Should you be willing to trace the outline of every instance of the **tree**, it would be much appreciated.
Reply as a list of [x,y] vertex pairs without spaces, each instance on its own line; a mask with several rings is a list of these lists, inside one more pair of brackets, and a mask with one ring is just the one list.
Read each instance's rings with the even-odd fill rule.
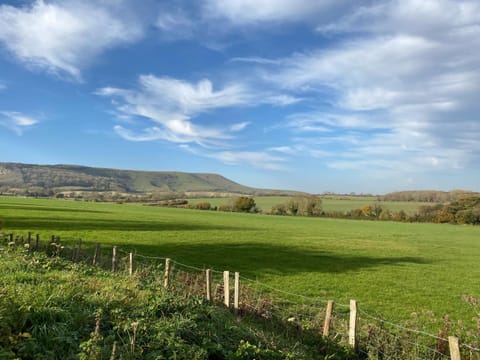
[[256,204],[254,199],[250,197],[245,196],[241,196],[234,199],[232,209],[236,212],[256,212]]
[[305,216],[318,216],[322,215],[322,202],[320,197],[314,196],[303,197],[301,204],[302,204],[302,214]]

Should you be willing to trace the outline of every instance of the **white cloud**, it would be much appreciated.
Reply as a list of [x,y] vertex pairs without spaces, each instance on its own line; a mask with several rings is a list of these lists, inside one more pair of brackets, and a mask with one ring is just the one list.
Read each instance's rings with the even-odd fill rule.
[[40,122],[36,119],[18,112],[10,111],[0,111],[0,125],[5,127],[13,131],[18,135],[22,135],[24,131]]
[[122,1],[112,2],[99,2],[72,0],[60,2],[46,2],[42,0],[36,0],[31,6],[17,7],[6,5],[0,5],[0,40],[16,58],[31,68],[37,68],[61,76],[67,76],[77,80],[81,80],[81,70],[86,66],[97,56],[109,48],[133,42],[141,37],[143,31],[140,25],[121,10]]
[[98,95],[116,98],[117,110],[120,115],[143,119],[155,123],[154,127],[146,127],[138,134],[119,126],[114,130],[127,140],[148,141],[161,139],[169,141],[183,143],[194,142],[204,145],[218,144],[217,140],[223,140],[231,138],[231,132],[238,132],[245,128],[249,123],[238,123],[228,126],[204,126],[193,122],[192,118],[202,113],[221,108],[236,106],[244,106],[248,104],[250,96],[245,87],[237,84],[226,85],[223,89],[215,90],[210,80],[204,79],[195,84],[176,79],[143,74],[139,79],[138,89],[129,90],[107,87],[97,90]]
[[[288,117],[288,125],[301,132],[316,132],[319,139],[336,138],[336,142],[327,144],[339,149],[339,160],[332,163],[335,168],[347,168],[355,163],[372,167],[389,167],[388,160],[395,167],[418,171],[464,167],[474,164],[479,160],[480,142],[480,104],[477,97],[480,92],[480,54],[476,49],[480,48],[480,3],[472,1],[406,1],[389,1],[367,7],[361,7],[338,21],[318,29],[335,37],[338,33],[353,35],[331,47],[292,56],[269,63],[265,62],[264,80],[306,97],[319,97],[326,93],[330,94],[328,106]],[[350,154],[358,154],[358,158],[348,160]],[[318,150],[325,150],[324,145],[318,144]],[[357,142],[351,142],[352,131]]]
[[161,11],[156,20],[155,25],[160,31],[163,37],[168,40],[177,40],[188,39],[194,36],[197,27],[197,23],[192,19],[181,11],[177,9],[176,11]]
[[182,144],[178,146],[185,151],[195,155],[218,160],[225,164],[252,167],[267,170],[281,171],[286,170],[284,164],[287,160],[286,158],[270,154],[273,151],[270,149],[262,151],[241,151],[236,150],[222,151],[212,151],[186,144]]
[[97,90],[96,94],[115,99],[113,103],[116,108],[119,118],[128,119],[132,124],[145,120],[155,123],[154,127],[143,127],[137,135],[133,130],[128,130],[123,127],[118,127],[114,130],[127,140],[141,141],[164,140],[181,143],[195,142],[204,146],[222,145],[221,141],[234,138],[232,134],[244,130],[251,122],[234,123],[229,125],[227,119],[223,125],[208,126],[194,122],[194,118],[201,114],[224,108],[254,106],[267,103],[273,105],[284,106],[297,102],[296,98],[280,95],[275,95],[252,91],[247,85],[240,83],[230,83],[219,89],[214,89],[212,82],[206,78],[194,83],[167,77],[157,77],[153,75],[140,75],[137,89],[122,89],[111,87],[105,87]]
[[207,156],[221,161],[227,164],[232,165],[243,165],[252,166],[258,168],[272,170],[285,170],[285,167],[281,163],[285,161],[285,159],[281,157],[272,155],[267,152],[263,151],[221,151],[208,154]]
[[205,0],[204,10],[205,16],[224,18],[234,24],[243,25],[264,22],[288,22],[305,20],[315,18],[321,18],[324,14],[334,10],[347,1],[323,0],[325,1],[309,0],[231,0],[227,1],[219,0]]
[[322,133],[331,132],[337,130],[360,129],[389,129],[391,124],[381,121],[382,117],[382,114],[363,113],[354,112],[344,113],[331,113],[327,111],[311,111],[309,112],[293,114],[287,117],[288,122],[287,125],[300,132],[318,132]]
[[242,131],[243,130],[250,125],[250,122],[240,122],[242,123],[237,123],[232,125],[230,128],[231,131],[234,132]]

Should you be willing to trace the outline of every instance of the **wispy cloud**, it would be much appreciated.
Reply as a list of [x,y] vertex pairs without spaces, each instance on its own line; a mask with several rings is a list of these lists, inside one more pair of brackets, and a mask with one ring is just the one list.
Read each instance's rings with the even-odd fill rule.
[[[375,148],[376,160],[363,160],[373,168],[379,166],[385,167],[389,160],[393,164],[413,171],[443,168],[455,168],[473,164],[479,159],[480,143],[480,106],[477,95],[480,91],[480,53],[475,49],[480,48],[480,3],[472,1],[425,1],[420,4],[416,1],[389,1],[367,7],[361,7],[337,21],[318,28],[320,32],[334,36],[348,34],[353,35],[331,47],[293,55],[270,64],[264,60],[264,80],[302,96],[320,97],[327,91],[331,97],[329,104],[317,109],[289,116],[286,122],[298,132],[316,132],[320,138],[337,137],[337,143],[331,145],[340,148],[339,157],[334,168],[346,168],[350,160],[340,158],[356,152],[361,159],[369,159],[370,151]],[[352,131],[359,141],[354,144],[348,141]]]
[[168,141],[184,143],[193,142],[207,146],[213,144],[217,141],[231,138],[231,133],[239,131],[246,127],[248,123],[235,123],[231,125],[217,126],[208,126],[194,123],[193,118],[200,114],[221,108],[247,105],[251,96],[243,85],[237,84],[226,85],[221,89],[215,90],[210,80],[204,79],[195,84],[176,79],[149,75],[143,75],[139,77],[138,88],[125,90],[111,87],[106,87],[98,90],[97,94],[115,99],[117,112],[121,115],[135,118],[139,121],[143,119],[155,123],[154,127],[143,128],[137,135],[132,131],[118,125],[115,130],[123,137],[128,140],[147,141],[163,139]]
[[252,166],[263,169],[274,170],[284,170],[287,168],[281,164],[285,159],[281,157],[272,155],[266,152],[262,151],[259,152],[255,151],[222,151],[218,152],[212,153],[209,156],[230,165],[247,165]]
[[192,17],[178,8],[174,9],[162,9],[155,22],[155,26],[160,32],[164,39],[173,41],[178,40],[188,39],[193,37],[198,26],[198,22],[193,21]]
[[37,0],[33,4],[20,7],[5,5],[0,5],[0,40],[11,53],[20,61],[30,68],[43,70],[63,77],[65,76],[77,80],[81,80],[81,70],[91,62],[98,55],[110,48],[138,40],[143,35],[143,28],[137,21],[123,11],[122,6],[123,1],[113,2],[100,2],[71,0],[46,3],[42,0]]
[[184,143],[181,147],[182,149],[198,156],[200,156],[215,159],[225,164],[229,165],[253,167],[260,169],[278,171],[283,171],[287,169],[285,165],[287,159],[283,156],[273,155],[271,150],[251,151],[232,150],[224,151],[210,151],[203,148],[194,147]]
[[211,17],[223,18],[235,25],[240,25],[279,22],[305,21],[316,18],[321,18],[335,9],[342,5],[348,1],[333,1],[327,0],[323,1],[301,0],[292,1],[290,0],[232,0],[228,1],[216,0],[206,0],[204,3],[204,15]]
[[163,140],[181,143],[195,142],[204,146],[221,146],[220,141],[233,138],[233,134],[244,130],[251,122],[233,122],[226,119],[224,124],[210,125],[203,125],[194,119],[201,114],[223,108],[240,107],[249,107],[267,103],[278,106],[285,106],[300,101],[293,97],[268,93],[262,94],[251,89],[247,85],[240,83],[229,83],[218,89],[214,89],[212,82],[206,78],[194,83],[167,77],[157,77],[153,75],[140,75],[137,88],[133,89],[123,89],[111,87],[105,87],[97,90],[96,94],[114,99],[114,104],[119,117],[130,119],[132,124],[140,123],[144,120],[155,123],[155,126],[144,127],[139,131],[129,130],[122,126],[116,126],[115,131],[125,139],[135,141],[142,141]]
[[39,123],[40,121],[30,116],[25,115],[21,113],[12,111],[0,111],[0,125],[5,127],[13,131],[18,135],[22,135],[24,131],[30,128]]

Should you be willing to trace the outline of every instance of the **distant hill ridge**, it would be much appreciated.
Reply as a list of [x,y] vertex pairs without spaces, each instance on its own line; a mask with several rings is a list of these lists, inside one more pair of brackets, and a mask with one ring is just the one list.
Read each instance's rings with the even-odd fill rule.
[[14,189],[46,189],[56,191],[114,191],[128,193],[173,192],[201,192],[224,193],[234,193],[251,195],[268,194],[288,195],[295,193],[290,191],[257,189],[241,185],[218,174],[159,171],[141,171],[91,167],[76,165],[41,165],[0,162],[0,190],[4,193]]

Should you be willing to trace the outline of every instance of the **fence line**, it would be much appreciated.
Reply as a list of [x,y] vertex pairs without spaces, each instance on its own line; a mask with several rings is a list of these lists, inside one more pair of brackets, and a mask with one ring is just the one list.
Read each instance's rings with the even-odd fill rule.
[[[71,249],[60,244],[60,237],[52,236],[50,242],[44,249],[51,255],[58,256],[66,256],[76,262],[86,259],[88,263],[99,266],[108,264],[110,259],[111,271],[118,271],[118,264],[123,264],[126,272],[131,276],[140,268],[140,263],[133,265],[134,258],[138,258],[153,261],[155,265],[161,265],[158,261],[165,261],[164,268],[164,288],[170,288],[170,282],[176,280],[172,285],[176,289],[180,286],[185,285],[195,288],[210,300],[219,299],[228,308],[232,302],[236,312],[248,309],[265,318],[276,318],[282,321],[286,319],[281,314],[283,305],[292,313],[296,306],[310,306],[309,312],[295,312],[294,316],[290,316],[286,321],[294,323],[301,327],[304,320],[321,322],[319,328],[323,329],[323,336],[329,336],[329,331],[325,332],[325,327],[328,320],[330,330],[342,323],[347,326],[348,333],[347,340],[352,349],[370,357],[370,350],[366,350],[372,345],[373,350],[385,358],[390,356],[385,349],[386,345],[374,347],[373,342],[365,343],[374,332],[369,332],[366,337],[357,333],[358,323],[366,318],[411,334],[421,335],[437,341],[436,347],[429,346],[417,341],[413,342],[407,338],[396,335],[381,326],[374,329],[383,335],[391,337],[399,344],[408,344],[414,346],[416,350],[423,347],[422,354],[431,353],[434,359],[448,358],[442,343],[448,344],[451,360],[460,360],[461,349],[469,350],[466,359],[480,359],[480,349],[465,343],[459,344],[458,338],[450,336],[448,339],[419,330],[406,327],[370,314],[357,306],[353,299],[350,305],[336,303],[333,311],[333,301],[316,298],[286,291],[235,273],[235,290],[231,295],[230,288],[230,272],[207,269],[185,264],[165,257],[144,255],[136,252],[126,251],[114,245],[112,255],[107,257],[101,253],[99,243],[94,244],[94,254],[90,257],[87,252],[85,244],[82,252],[82,239],[78,240],[77,245],[73,244]],[[0,238],[10,246],[15,247],[19,243],[24,246],[27,251],[37,251],[41,248],[39,234],[35,235],[35,245],[32,244],[32,234],[30,231],[27,237],[12,234],[0,234]],[[262,293],[258,286],[277,293],[310,302],[312,304],[300,303],[284,298],[273,299],[271,292]],[[325,317],[319,319],[319,314],[324,310],[318,308],[318,303],[327,304],[330,310],[325,310]],[[187,272],[180,274],[180,279],[176,279],[182,268],[195,271],[200,274],[191,274]],[[257,287],[246,286],[241,289],[240,279]],[[389,351],[411,351],[397,344],[397,348]],[[223,281],[212,281],[215,274],[223,276]],[[350,320],[341,318],[342,314],[346,315],[349,308]],[[216,289],[211,288],[213,283],[217,283]],[[337,311],[337,307],[345,309],[344,311]],[[357,344],[361,339],[363,347]],[[337,332],[336,336],[346,336]],[[118,253],[126,255],[119,258]],[[248,303],[253,300],[254,304]],[[372,325],[367,323],[367,327]]]

